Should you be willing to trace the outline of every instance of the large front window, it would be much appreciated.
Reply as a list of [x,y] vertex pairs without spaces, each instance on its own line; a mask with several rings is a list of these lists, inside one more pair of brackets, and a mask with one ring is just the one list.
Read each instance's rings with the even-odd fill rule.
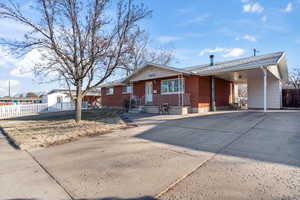
[[183,87],[184,83],[183,79],[172,79],[170,80],[165,80],[161,81],[161,94],[167,94],[178,93],[182,93],[183,91]]

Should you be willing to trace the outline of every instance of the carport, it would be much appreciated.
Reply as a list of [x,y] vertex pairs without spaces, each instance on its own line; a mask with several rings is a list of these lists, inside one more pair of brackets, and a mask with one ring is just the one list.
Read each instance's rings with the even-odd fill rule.
[[[210,76],[227,80],[233,82],[235,89],[238,84],[247,84],[248,102],[247,100],[248,109],[263,109],[266,113],[267,109],[282,109],[282,82],[288,80],[288,72],[285,55],[283,52],[278,52],[276,53],[268,54],[260,56],[255,56],[244,59],[240,59],[232,61],[216,63],[209,66],[206,66],[199,68],[193,72],[199,75],[204,76]],[[212,78],[212,103],[214,106],[215,97],[214,78]]]

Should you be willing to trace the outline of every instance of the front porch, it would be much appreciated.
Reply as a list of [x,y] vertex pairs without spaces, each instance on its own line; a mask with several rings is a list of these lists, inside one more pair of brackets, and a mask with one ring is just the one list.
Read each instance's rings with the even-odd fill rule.
[[152,94],[152,98],[147,98],[144,96],[140,97],[132,95],[131,99],[130,108],[131,112],[141,112],[143,111],[147,113],[151,113],[155,114],[162,113],[161,108],[163,106],[167,106],[168,108],[168,113],[171,114],[188,114],[190,111],[191,106],[190,97],[192,95],[183,93],[180,93],[176,94]]

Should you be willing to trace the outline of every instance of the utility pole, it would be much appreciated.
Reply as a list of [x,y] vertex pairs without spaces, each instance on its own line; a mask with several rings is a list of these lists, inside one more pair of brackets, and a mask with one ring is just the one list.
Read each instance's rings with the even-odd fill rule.
[[260,52],[255,48],[253,50],[253,56],[254,56],[258,55],[256,54]]

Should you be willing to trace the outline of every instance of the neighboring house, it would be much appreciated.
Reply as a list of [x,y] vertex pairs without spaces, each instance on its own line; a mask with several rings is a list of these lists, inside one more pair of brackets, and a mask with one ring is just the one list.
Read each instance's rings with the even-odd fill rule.
[[[57,103],[58,104],[63,103],[68,103],[72,102],[72,99],[71,99],[69,90],[61,89],[57,89],[50,91],[48,94],[43,96],[42,101],[44,103],[48,103],[48,107],[55,107]],[[83,102],[88,104],[89,105],[93,105],[97,103],[97,101],[99,101],[101,93],[100,90],[94,90],[96,91],[91,91],[86,94],[83,98]],[[76,92],[75,90],[71,90],[71,94],[74,98],[76,94]]]
[[183,113],[186,109],[190,112],[199,112],[229,108],[234,102],[234,84],[247,84],[248,102],[248,108],[253,109],[280,109],[282,106],[282,99],[281,88],[282,82],[288,80],[288,73],[285,55],[282,51],[269,54],[244,58],[223,62],[214,63],[214,57],[210,55],[210,64],[196,66],[183,68],[177,68],[152,64],[148,64],[142,67],[133,74],[121,80],[101,85],[102,99],[102,106],[115,107],[122,107],[125,101],[133,102],[140,107],[142,106],[146,112],[158,112],[158,107],[163,104],[167,104],[176,112]]
[[44,103],[48,103],[49,106],[54,105],[58,103],[62,103],[71,102],[71,99],[67,92],[63,91],[65,90],[55,89],[57,90],[53,90],[48,93],[42,97],[42,102]]

